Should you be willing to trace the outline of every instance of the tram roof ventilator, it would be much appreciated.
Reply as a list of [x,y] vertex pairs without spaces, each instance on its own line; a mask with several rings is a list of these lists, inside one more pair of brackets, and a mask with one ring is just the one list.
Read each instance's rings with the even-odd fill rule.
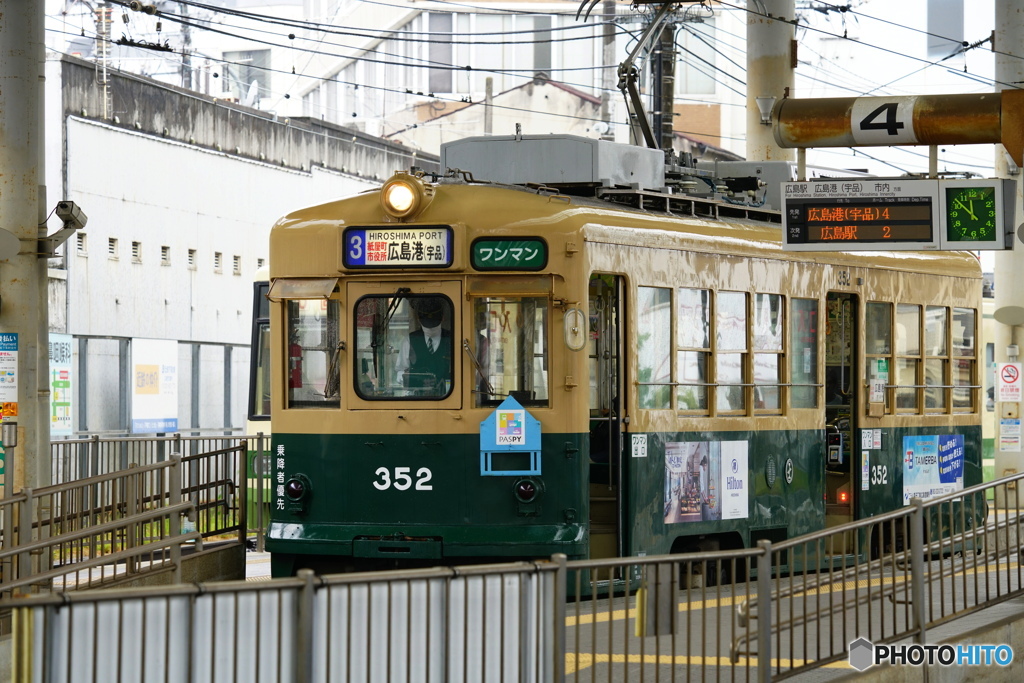
[[664,192],[666,187],[665,154],[659,150],[574,135],[523,135],[470,137],[441,144],[440,168],[455,169],[471,173],[475,178],[501,184],[516,185],[536,184],[561,189],[582,188],[626,188]]
[[[440,168],[469,173],[474,180],[508,185],[549,187],[571,195],[620,199],[607,193],[624,191],[645,194],[664,194],[730,202],[735,205],[779,210],[778,187],[774,188],[775,201],[766,204],[764,200],[769,193],[763,181],[765,169],[770,169],[771,181],[795,175],[795,165],[788,162],[734,162],[736,166],[721,164],[695,164],[687,153],[681,156],[646,147],[566,134],[477,136],[442,143],[440,153]],[[748,193],[762,196],[757,204],[730,199]],[[719,178],[715,173],[730,172],[737,177]]]

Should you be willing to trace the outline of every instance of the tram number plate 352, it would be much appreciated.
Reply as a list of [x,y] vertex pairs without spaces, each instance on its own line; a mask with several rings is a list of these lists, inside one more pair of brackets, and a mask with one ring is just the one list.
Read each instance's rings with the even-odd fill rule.
[[423,467],[417,469],[414,480],[411,467],[396,467],[392,469],[381,467],[375,471],[374,487],[382,491],[392,488],[401,491],[405,491],[415,486],[415,490],[432,490],[432,484],[428,483],[432,480],[432,473],[429,468]]

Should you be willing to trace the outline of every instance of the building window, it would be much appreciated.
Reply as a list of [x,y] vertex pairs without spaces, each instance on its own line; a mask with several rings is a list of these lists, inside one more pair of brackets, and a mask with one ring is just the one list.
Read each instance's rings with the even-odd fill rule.
[[261,269],[265,267],[265,259],[261,258],[257,258],[257,269]]
[[650,287],[638,287],[638,322],[637,353],[639,389],[639,406],[645,409],[669,409],[671,405],[671,289]]
[[87,256],[87,235],[79,231],[76,235],[76,253],[81,256]]
[[816,408],[818,404],[818,327],[818,301],[813,299],[792,299],[790,303],[790,345],[792,350],[790,360],[790,376],[792,384],[790,405],[794,408]]
[[241,275],[241,257],[238,255],[234,255],[233,260],[232,271],[234,275]]
[[896,350],[895,366],[896,404],[897,410],[917,412],[919,405],[918,397],[919,373],[922,349],[921,342],[921,307],[913,304],[898,304],[896,308],[896,327],[895,332]]
[[[453,18],[451,13],[430,12],[429,17],[429,29],[432,39],[429,46],[429,61],[434,64],[445,65],[453,63],[453,48],[452,44]],[[429,70],[428,85],[431,92],[438,93],[448,93],[453,92],[452,84],[453,74],[451,68],[434,68]]]
[[194,270],[196,269],[196,249],[188,249],[187,256],[187,265],[189,269]]
[[218,273],[222,272],[222,252],[214,252],[214,272]]
[[945,306],[925,306],[925,343],[923,372],[924,370],[924,383],[925,410],[945,412],[947,405],[947,393],[946,388],[950,383],[945,377],[949,362],[948,334],[949,330],[949,311]]
[[747,335],[747,295],[743,292],[720,292],[717,298],[715,361],[716,403],[718,414],[742,412],[746,410],[745,371],[748,350]]
[[141,263],[141,243],[137,241],[133,241],[131,245],[132,253],[132,261],[136,263]]
[[270,50],[252,50],[248,51],[225,52],[223,72],[224,78],[223,88],[244,104],[248,106],[257,106],[260,99],[268,93],[267,75],[270,64]]
[[118,248],[118,238],[108,238],[108,257],[111,259],[119,259]]
[[171,251],[169,246],[163,245],[165,246],[161,246],[161,264],[168,267],[171,263]]
[[706,414],[708,410],[708,361],[711,349],[711,291],[706,289],[679,288],[677,292],[677,367],[677,400],[679,410],[696,411]]
[[955,412],[974,412],[974,386],[977,382],[975,374],[977,365],[976,322],[976,310],[967,308],[953,308],[952,341],[952,407]]
[[783,344],[783,300],[781,295],[755,293],[754,297],[753,320],[753,364],[754,408],[759,411],[776,412],[781,410],[780,386],[784,383],[782,374],[783,368],[782,358]]

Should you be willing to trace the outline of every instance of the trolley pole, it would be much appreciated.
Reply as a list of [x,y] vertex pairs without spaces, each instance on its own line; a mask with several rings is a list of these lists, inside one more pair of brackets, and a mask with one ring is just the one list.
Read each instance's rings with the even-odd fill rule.
[[[795,161],[795,150],[780,148],[775,141],[771,121],[763,122],[760,107],[766,107],[769,112],[774,101],[794,96],[796,50],[794,21],[795,17],[795,0],[763,0],[752,5],[747,15],[747,110],[746,127],[747,145],[746,156],[749,161]],[[756,8],[764,8],[765,14],[758,12]]]
[[[1024,245],[1017,243],[1013,251],[995,253],[995,318],[998,323],[995,327],[994,349],[996,362],[1018,362],[1024,338],[1020,328],[1024,323],[1024,281],[1018,276],[1024,266]],[[995,0],[994,41],[996,87],[1001,90],[1011,87],[1003,84],[1024,82],[1024,0]],[[1021,451],[1020,438],[1002,440],[1004,429],[1012,429],[1013,421],[1022,419],[1020,402],[1000,402],[996,396],[995,478],[1024,470],[1024,455]],[[1008,156],[1002,145],[996,145],[994,164],[996,175],[1005,178],[1016,178],[1017,193],[1015,207],[1017,225],[1021,220],[1021,170]],[[997,492],[996,506],[1005,507],[1010,501],[999,500],[1002,496]]]
[[[17,422],[17,445],[5,453],[8,473],[13,465],[15,477],[6,476],[7,492],[24,487],[38,488],[50,482],[49,424],[47,259],[39,256],[39,238],[45,236],[46,202],[44,180],[44,3],[40,2],[6,2],[0,17],[0,134],[0,230],[0,241],[9,245],[0,256],[0,341],[3,347],[4,381],[0,386],[4,423]],[[12,371],[17,389],[11,387]],[[13,437],[13,428],[3,431]]]

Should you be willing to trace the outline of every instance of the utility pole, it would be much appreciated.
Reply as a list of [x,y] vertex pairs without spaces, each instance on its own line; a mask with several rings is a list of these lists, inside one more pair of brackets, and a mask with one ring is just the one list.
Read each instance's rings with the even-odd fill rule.
[[[994,346],[996,362],[1019,362],[1021,346],[1024,342],[1021,327],[1024,323],[1024,280],[1019,275],[1024,267],[1024,245],[1017,244],[1013,251],[995,253],[995,309],[994,316],[996,320]],[[995,0],[994,23],[995,80],[998,91],[1011,87],[1004,84],[1024,82],[1024,0]],[[1024,470],[1024,458],[1018,437],[1016,451],[1002,451],[1003,419],[1020,420],[1020,403],[999,402],[996,396],[995,478]],[[1021,170],[1008,156],[1003,146],[996,144],[994,166],[997,177],[1016,178],[1015,222],[1019,224],[1022,218],[1021,183]],[[1012,496],[1006,496],[1009,500],[996,500],[997,505],[1011,508]],[[1008,447],[1012,447],[1013,439],[1007,439]]]
[[796,160],[795,150],[779,148],[774,139],[771,124],[763,122],[759,105],[770,107],[772,97],[777,101],[787,96],[794,97],[796,55],[795,30],[795,0],[762,0],[757,3],[749,3],[747,34],[747,110],[746,127],[747,145],[746,156],[748,161]]
[[604,0],[602,7],[603,29],[602,40],[602,67],[601,114],[603,122],[607,125],[607,130],[602,134],[601,139],[612,140],[616,139],[612,119],[612,109],[611,99],[616,80],[616,73],[611,67],[619,62],[615,57],[615,31],[616,5],[615,0]]
[[674,148],[674,92],[676,57],[675,36],[677,25],[673,22],[669,22],[663,27],[657,48],[654,50],[653,69],[653,132],[658,137],[661,149],[667,152]]
[[[17,447],[6,449],[7,492],[23,487],[41,487],[50,483],[49,422],[47,259],[39,255],[39,240],[46,237],[45,217],[47,213],[44,180],[44,2],[14,2],[6,3],[0,17],[0,131],[0,229],[10,233],[19,241],[0,263],[0,337],[9,351],[14,343],[18,359],[13,364],[17,388],[14,401],[4,398],[4,421],[17,423]],[[14,477],[10,475],[12,464],[15,468]]]
[[181,15],[187,21],[181,25],[182,41],[182,62],[181,69],[182,87],[186,89],[193,89],[192,78],[191,55],[191,33],[189,24],[187,22],[191,20],[188,14],[188,5],[179,1]]

